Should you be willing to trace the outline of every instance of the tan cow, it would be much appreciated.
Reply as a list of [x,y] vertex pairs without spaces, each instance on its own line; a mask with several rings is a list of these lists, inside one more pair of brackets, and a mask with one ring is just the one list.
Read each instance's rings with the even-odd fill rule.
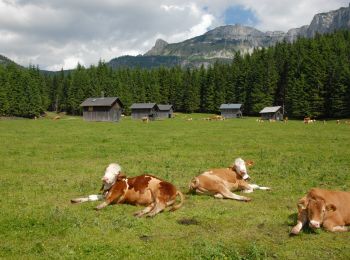
[[219,169],[212,169],[204,172],[198,176],[192,179],[189,185],[190,192],[193,192],[199,194],[203,194],[212,195],[216,198],[225,198],[244,201],[250,201],[251,199],[246,197],[237,195],[230,191],[235,191],[240,190],[246,193],[249,193],[256,189],[265,190],[271,190],[267,187],[261,187],[255,184],[250,184],[246,181],[250,178],[247,172],[246,165],[250,166],[254,163],[250,161],[246,162],[240,158],[237,158],[234,163],[232,167],[225,168]]
[[319,228],[322,226],[328,231],[335,232],[342,232],[350,230],[347,226],[350,225],[350,192],[336,191],[325,190],[316,188],[312,188],[298,203],[298,221],[291,231],[291,235],[297,235],[306,223],[309,223],[309,226],[314,229]]
[[[103,191],[103,195],[90,195],[86,197],[78,198],[70,200],[73,203],[81,203],[91,201],[106,200],[94,209],[99,210],[111,204],[123,204],[142,205],[147,207],[133,215],[140,217],[144,215],[149,216],[153,216],[164,210],[167,206],[172,206],[171,210],[176,210],[182,206],[184,199],[183,194],[172,184],[151,175],[142,175],[135,177],[129,178],[122,174],[120,166],[117,164],[110,164],[106,169],[104,177],[102,178],[103,184],[101,190]],[[176,198],[179,194],[181,202],[175,206]]]

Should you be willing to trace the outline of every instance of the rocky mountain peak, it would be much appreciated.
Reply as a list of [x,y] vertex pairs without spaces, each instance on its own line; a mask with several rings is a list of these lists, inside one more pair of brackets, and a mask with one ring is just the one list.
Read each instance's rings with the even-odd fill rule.
[[252,27],[246,26],[240,24],[237,24],[233,25],[229,25],[221,26],[209,31],[203,35],[228,39],[233,39],[242,37],[247,36],[260,36],[264,33]]
[[158,53],[162,52],[162,51],[168,44],[167,42],[162,39],[157,39],[154,46],[153,46],[151,50],[150,50],[144,55],[158,55]]

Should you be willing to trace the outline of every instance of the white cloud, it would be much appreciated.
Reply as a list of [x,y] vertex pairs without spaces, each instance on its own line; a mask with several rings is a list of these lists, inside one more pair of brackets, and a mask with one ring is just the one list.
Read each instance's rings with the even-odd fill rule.
[[169,42],[177,42],[203,34],[209,29],[223,24],[223,13],[230,7],[238,5],[252,11],[258,20],[257,28],[264,31],[269,30],[287,30],[294,27],[299,27],[310,22],[314,14],[337,9],[342,6],[348,6],[348,0],[298,0],[292,1],[288,0],[214,0],[151,0],[147,1],[131,0],[50,0],[0,0],[0,53],[25,66],[30,64],[38,65],[43,69],[74,68],[78,62],[86,66],[97,63],[99,59],[107,61],[118,56],[143,54],[153,46],[157,38],[161,38]]

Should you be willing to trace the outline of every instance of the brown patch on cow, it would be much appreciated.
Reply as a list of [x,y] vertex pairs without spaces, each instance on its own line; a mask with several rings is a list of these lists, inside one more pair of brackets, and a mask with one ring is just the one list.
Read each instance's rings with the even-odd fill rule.
[[177,223],[183,225],[199,225],[199,221],[195,220],[197,219],[191,218],[183,218],[178,220],[177,219]]
[[151,176],[141,175],[142,176],[138,176],[131,179],[128,179],[128,183],[129,187],[128,189],[133,189],[137,192],[144,193],[145,189],[147,188],[149,183],[152,178]]
[[172,199],[175,195],[176,197],[176,188],[172,184],[165,181],[163,181],[159,183],[159,185],[160,195],[164,198],[165,198],[166,201]]
[[120,198],[125,194],[126,190],[126,185],[125,181],[116,181],[113,185],[109,191],[107,195],[106,200],[109,204],[113,204],[118,203]]

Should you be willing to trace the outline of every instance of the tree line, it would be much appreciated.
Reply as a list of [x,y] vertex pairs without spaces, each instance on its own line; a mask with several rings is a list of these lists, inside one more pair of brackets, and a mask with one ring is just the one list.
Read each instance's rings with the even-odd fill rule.
[[42,75],[38,68],[32,67],[24,69],[11,65],[4,67],[0,67],[0,114],[31,117],[38,115],[46,110],[55,111],[64,111],[77,116],[83,112],[79,106],[82,101],[89,97],[99,97],[103,91],[105,96],[118,96],[125,105],[125,112],[129,113],[129,107],[132,103],[141,102],[154,102],[162,104],[173,104],[176,111],[191,112],[217,113],[219,106],[223,103],[243,103],[244,115],[257,115],[262,108],[266,106],[280,105],[284,107],[286,115],[292,118],[298,118],[306,116],[334,118],[350,116],[350,31],[339,31],[334,33],[325,35],[318,35],[312,39],[299,38],[294,44],[283,42],[266,49],[256,49],[250,54],[242,55],[237,52],[231,63],[216,63],[208,67],[192,68],[184,69],[178,66],[170,68],[160,67],[149,70],[138,68],[122,68],[114,70],[101,60],[98,65],[86,68],[78,64],[76,69],[68,73],[63,71],[50,75]]

